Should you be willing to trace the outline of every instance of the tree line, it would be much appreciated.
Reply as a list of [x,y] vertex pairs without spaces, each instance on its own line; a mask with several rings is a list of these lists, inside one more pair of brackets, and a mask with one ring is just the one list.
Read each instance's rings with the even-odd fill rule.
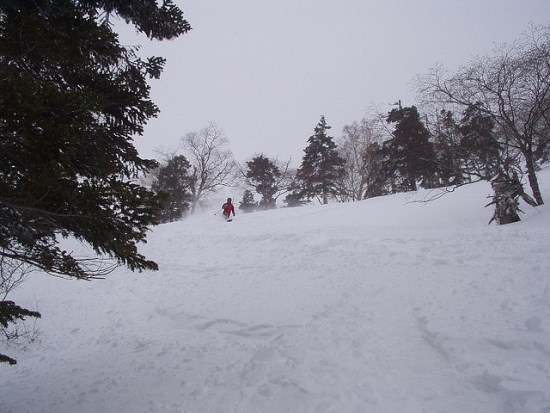
[[[233,162],[227,139],[217,149],[224,148],[224,160],[212,176],[225,177],[218,182],[222,186],[234,186],[238,184],[246,189],[239,207],[245,211],[274,208],[283,194],[286,206],[297,206],[313,200],[326,204],[330,199],[341,202],[356,201],[372,197],[425,188],[451,188],[481,180],[490,181],[495,193],[489,205],[494,205],[495,211],[491,221],[503,224],[519,221],[519,197],[534,207],[544,203],[536,174],[542,164],[550,161],[550,27],[534,27],[515,43],[498,47],[491,54],[472,60],[454,73],[448,73],[440,65],[424,75],[418,75],[415,81],[419,105],[403,106],[399,100],[389,112],[374,111],[360,120],[345,126],[339,138],[329,136],[330,127],[323,115],[308,140],[299,168],[292,169],[289,162],[280,162],[260,153],[242,165]],[[191,162],[183,173],[169,183],[161,178],[176,161],[174,157],[159,167],[155,189],[175,194],[166,205],[164,220],[180,219],[185,213],[193,211],[199,197],[206,193],[191,190],[203,165],[191,154]],[[213,126],[201,132],[204,147]],[[253,199],[259,194],[259,202]]]

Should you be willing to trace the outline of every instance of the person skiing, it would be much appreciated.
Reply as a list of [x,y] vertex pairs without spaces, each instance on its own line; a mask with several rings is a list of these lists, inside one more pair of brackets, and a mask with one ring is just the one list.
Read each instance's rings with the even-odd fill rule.
[[223,212],[223,216],[227,219],[225,220],[230,220],[230,218],[231,212],[235,217],[235,211],[234,206],[232,203],[232,199],[230,198],[228,198],[226,203],[224,203],[222,207]]

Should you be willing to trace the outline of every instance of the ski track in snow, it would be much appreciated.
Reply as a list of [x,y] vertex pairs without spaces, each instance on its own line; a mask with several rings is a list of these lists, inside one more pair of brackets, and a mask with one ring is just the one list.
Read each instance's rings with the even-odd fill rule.
[[[41,311],[38,340],[23,347],[9,346],[5,351],[19,360],[15,367],[3,366],[0,378],[0,411],[7,413],[38,412],[179,412],[183,413],[322,412],[435,412],[550,413],[550,218],[546,206],[527,210],[521,223],[502,227],[486,225],[492,211],[484,207],[490,187],[478,183],[428,204],[406,203],[429,193],[401,194],[353,204],[306,207],[240,215],[229,225],[208,214],[156,228],[142,252],[160,264],[159,272],[136,274],[121,268],[104,281],[84,282],[62,280],[42,275],[31,276],[12,298],[19,304]],[[545,198],[550,199],[550,176],[547,169],[540,174]]]

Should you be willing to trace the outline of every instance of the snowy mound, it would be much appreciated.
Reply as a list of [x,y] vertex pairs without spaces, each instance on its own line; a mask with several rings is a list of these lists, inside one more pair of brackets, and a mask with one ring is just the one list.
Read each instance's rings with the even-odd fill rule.
[[[262,412],[381,412],[550,412],[550,210],[545,206],[536,209],[524,206],[523,222],[505,226],[487,225],[493,211],[485,207],[492,190],[486,182],[457,189],[433,202],[422,202],[440,195],[435,191],[393,195],[351,204],[336,204],[240,214],[230,224],[211,213],[155,228],[142,251],[161,266],[159,272],[135,274],[120,268],[106,280],[90,282],[69,281],[35,274],[11,297],[19,304],[42,312],[37,340],[23,347],[11,347],[5,351],[19,360],[17,366],[0,366],[0,412],[14,412],[186,412],[191,413]],[[544,198],[550,203],[550,169],[539,173]]]

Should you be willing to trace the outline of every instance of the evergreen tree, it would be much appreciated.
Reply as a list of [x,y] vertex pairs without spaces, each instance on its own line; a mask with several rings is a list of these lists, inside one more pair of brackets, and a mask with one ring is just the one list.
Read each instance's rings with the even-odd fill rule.
[[309,145],[304,150],[305,154],[300,167],[297,172],[296,177],[299,184],[299,188],[295,189],[290,197],[295,199],[321,197],[323,204],[327,204],[329,196],[338,194],[338,183],[342,178],[345,172],[343,168],[345,161],[338,153],[337,146],[334,142],[332,137],[328,136],[327,132],[331,127],[327,125],[324,115],[321,117],[320,121],[314,129],[314,134],[308,140]]
[[[99,2],[91,0],[45,0],[35,1],[13,0],[0,2],[0,255],[33,265],[49,273],[89,279],[107,274],[113,267],[104,265],[104,260],[82,262],[59,246],[59,236],[72,236],[90,245],[97,254],[110,257],[117,264],[125,264],[132,270],[156,269],[158,265],[137,252],[137,244],[144,241],[150,225],[155,224],[161,197],[135,183],[135,177],[155,166],[156,162],[140,158],[133,144],[133,136],[142,135],[145,123],[159,111],[150,99],[147,78],[159,78],[165,59],[154,57],[143,60],[131,49],[121,46],[108,20],[110,15],[116,14],[152,39],[162,40],[177,37],[190,29],[181,12],[170,0],[127,0],[123,2]],[[13,305],[1,305],[0,320],[10,322],[33,313]]]
[[288,207],[296,207],[301,206],[309,202],[309,200],[305,198],[305,192],[299,183],[295,180],[288,188],[288,193],[284,200]]
[[415,191],[417,188],[417,181],[421,181],[423,187],[427,188],[436,186],[436,163],[433,145],[429,140],[430,136],[428,131],[422,122],[416,106],[402,108],[400,103],[398,108],[391,111],[388,115],[387,122],[396,124],[393,136],[388,142],[388,148],[391,153],[390,157],[394,167],[401,180],[399,188],[406,191]]
[[275,201],[274,196],[278,191],[277,182],[281,175],[281,171],[279,169],[269,158],[260,155],[255,157],[250,161],[246,162],[247,168],[246,177],[252,185],[254,185],[256,192],[262,196],[259,206],[265,209],[275,208]]
[[251,190],[246,190],[243,196],[243,198],[241,202],[240,201],[239,209],[246,213],[251,212],[252,212],[257,208],[257,204],[254,199],[254,196]]
[[367,188],[364,197],[369,198],[386,195],[391,193],[392,186],[391,184],[394,180],[394,171],[391,167],[391,163],[389,157],[389,151],[386,146],[381,145],[377,142],[374,142],[368,145],[369,159],[369,167],[367,177]]
[[153,184],[152,189],[158,192],[165,192],[167,195],[163,208],[159,213],[159,220],[162,222],[172,222],[180,219],[185,213],[189,211],[191,196],[189,189],[189,177],[188,172],[190,165],[186,158],[182,155],[178,155],[169,160],[166,165],[160,167],[157,179]]
[[501,147],[495,129],[495,120],[483,110],[481,102],[474,105],[469,105],[464,111],[458,130],[462,136],[460,147],[460,152],[464,160],[465,168],[468,174],[477,176],[485,180],[490,180],[497,175],[501,167],[503,157]]
[[463,161],[460,148],[461,142],[461,135],[459,131],[458,126],[451,111],[440,110],[435,126],[434,141],[434,149],[437,166],[437,172],[440,185],[444,186],[457,185],[461,185],[466,181]]

